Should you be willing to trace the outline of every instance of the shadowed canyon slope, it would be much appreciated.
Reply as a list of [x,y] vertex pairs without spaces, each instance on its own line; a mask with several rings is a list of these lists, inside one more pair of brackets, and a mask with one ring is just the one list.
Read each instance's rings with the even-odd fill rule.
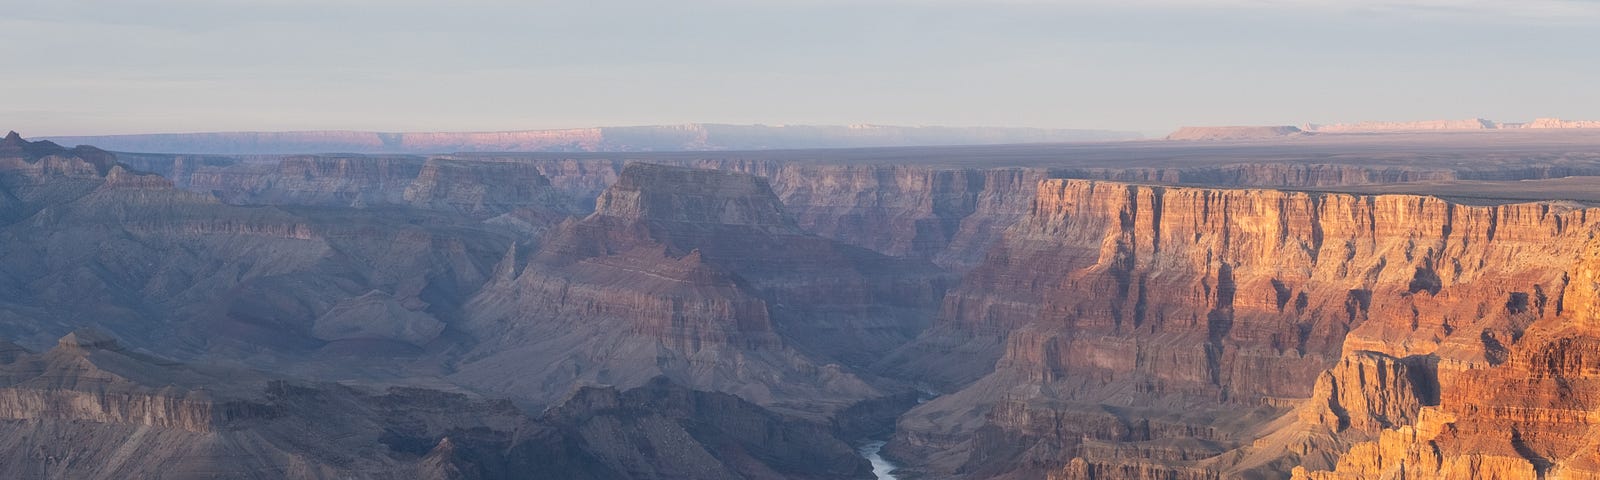
[[[549,235],[541,248],[524,256],[509,250],[492,281],[469,304],[468,332],[492,340],[484,357],[466,362],[460,375],[529,397],[547,396],[553,387],[579,381],[629,385],[663,374],[689,385],[734,393],[762,404],[783,405],[798,397],[806,401],[788,408],[829,411],[886,393],[840,365],[868,365],[881,353],[911,340],[921,329],[943,291],[946,277],[930,263],[893,258],[807,234],[796,225],[763,179],[743,174],[633,163],[623,170],[617,183],[602,193],[592,216],[564,223]],[[504,378],[501,372],[513,365],[546,365],[516,378]]]
[[1319,134],[1286,138],[1068,145],[669,153],[521,153],[422,155],[240,155],[116,154],[7,137],[0,146],[0,349],[0,472],[11,478],[121,478],[161,474],[177,478],[872,478],[851,444],[877,438],[903,478],[1200,479],[1223,478],[1589,478],[1600,474],[1593,421],[1600,295],[1599,197],[1586,188],[1600,172],[1600,136],[1581,129],[1495,128],[1487,132]]

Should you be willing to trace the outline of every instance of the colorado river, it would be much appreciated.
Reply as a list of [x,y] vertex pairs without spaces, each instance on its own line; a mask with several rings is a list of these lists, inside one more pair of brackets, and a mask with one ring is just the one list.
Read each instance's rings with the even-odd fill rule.
[[892,473],[896,468],[896,466],[884,459],[879,453],[886,442],[882,441],[872,441],[861,445],[858,450],[859,454],[870,462],[873,468],[873,473],[878,480],[896,480],[897,478]]

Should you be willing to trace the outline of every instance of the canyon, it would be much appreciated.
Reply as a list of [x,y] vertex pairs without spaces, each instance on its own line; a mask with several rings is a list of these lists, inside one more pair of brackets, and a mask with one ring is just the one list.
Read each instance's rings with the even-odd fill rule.
[[[564,152],[482,152],[458,138],[384,137],[349,154],[307,154],[354,139],[214,138],[214,149],[125,153],[7,136],[0,144],[0,425],[0,472],[11,478],[646,478],[873,478],[891,463],[897,478],[1114,479],[1600,478],[1594,417],[1600,349],[1600,193],[1600,134],[1577,122],[1538,121],[1514,128],[1457,129],[1458,123],[1332,127],[1201,127],[1155,141],[790,150],[636,152],[585,132],[495,141],[567,143]],[[747,148],[712,135],[695,149]],[[686,145],[675,130],[659,145]]]

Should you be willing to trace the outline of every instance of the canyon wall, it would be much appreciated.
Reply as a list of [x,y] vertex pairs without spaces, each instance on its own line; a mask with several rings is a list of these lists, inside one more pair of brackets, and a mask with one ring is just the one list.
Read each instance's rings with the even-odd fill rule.
[[[1426,197],[1353,195],[1145,186],[1077,180],[1045,180],[1028,216],[1014,226],[946,298],[940,319],[928,333],[881,364],[886,369],[955,391],[907,413],[888,451],[900,458],[931,458],[921,467],[940,474],[1008,475],[1061,468],[1081,472],[1142,472],[1155,478],[1234,474],[1251,469],[1284,469],[1282,462],[1316,463],[1272,441],[1271,418],[1319,418],[1333,434],[1352,429],[1370,434],[1417,421],[1421,407],[1480,390],[1459,391],[1445,370],[1491,367],[1508,355],[1530,322],[1560,317],[1569,269],[1585,250],[1596,219],[1585,210],[1542,203],[1473,208]],[[1291,412],[1313,396],[1322,398],[1325,414]]]
[[[763,178],[739,173],[635,163],[622,170],[619,180],[600,195],[593,215],[559,225],[534,252],[508,251],[488,284],[471,300],[463,328],[483,342],[455,378],[464,382],[544,402],[570,385],[588,383],[635,386],[659,375],[695,388],[731,393],[761,405],[807,415],[828,415],[861,401],[896,393],[894,382],[874,385],[860,378],[854,370],[913,337],[923,328],[949,278],[928,262],[893,258],[809,234],[798,227]],[[508,379],[499,373],[511,363],[527,374]]]

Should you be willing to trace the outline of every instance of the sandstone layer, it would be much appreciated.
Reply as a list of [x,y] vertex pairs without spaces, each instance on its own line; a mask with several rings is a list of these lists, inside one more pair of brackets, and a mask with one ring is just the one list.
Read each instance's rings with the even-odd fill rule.
[[[1531,322],[1571,322],[1563,307],[1572,264],[1586,251],[1595,218],[1585,210],[1543,203],[1480,207],[1455,205],[1432,198],[1156,187],[1074,180],[1042,181],[1032,210],[946,298],[938,324],[885,363],[887,369],[956,391],[927,403],[904,416],[890,452],[900,458],[927,458],[926,471],[982,477],[1064,469],[1090,477],[1199,478],[1282,471],[1319,453],[1280,444],[1294,427],[1271,422],[1283,416],[1319,424],[1332,436],[1350,429],[1371,434],[1415,423],[1423,406],[1451,403],[1451,395],[1476,396],[1481,389],[1455,390],[1450,371],[1495,367]],[[1320,412],[1292,411],[1305,397],[1321,404]]]

